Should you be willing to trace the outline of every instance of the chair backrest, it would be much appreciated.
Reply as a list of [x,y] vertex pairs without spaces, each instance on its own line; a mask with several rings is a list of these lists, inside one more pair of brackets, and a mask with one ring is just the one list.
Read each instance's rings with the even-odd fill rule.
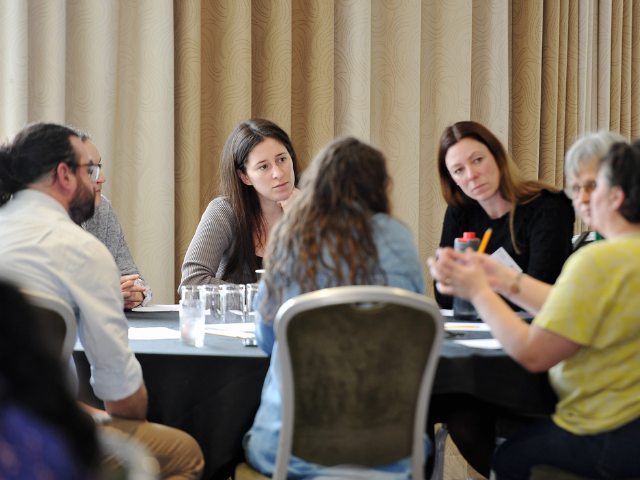
[[30,290],[21,289],[21,291],[25,296],[27,301],[35,312],[39,329],[44,333],[45,338],[50,340],[55,352],[60,355],[62,362],[67,364],[72,353],[76,340],[77,327],[75,314],[69,305],[65,302],[50,295]]
[[412,456],[412,479],[422,479],[424,474],[425,428],[430,393],[444,334],[444,321],[433,301],[424,296],[396,288],[376,286],[354,286],[324,289],[295,297],[284,304],[276,314],[275,328],[281,367],[283,400],[282,427],[273,479],[285,479],[291,454],[311,463],[329,466],[349,464],[370,467],[390,464]]

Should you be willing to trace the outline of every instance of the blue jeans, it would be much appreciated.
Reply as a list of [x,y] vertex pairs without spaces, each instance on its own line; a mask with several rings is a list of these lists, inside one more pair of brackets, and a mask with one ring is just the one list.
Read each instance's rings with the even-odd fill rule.
[[541,464],[550,465],[582,476],[600,479],[618,479],[640,477],[640,417],[614,430],[592,435],[577,435],[560,428],[550,419],[539,422],[517,433],[499,447],[493,459],[492,468],[499,480],[528,480],[532,466]]

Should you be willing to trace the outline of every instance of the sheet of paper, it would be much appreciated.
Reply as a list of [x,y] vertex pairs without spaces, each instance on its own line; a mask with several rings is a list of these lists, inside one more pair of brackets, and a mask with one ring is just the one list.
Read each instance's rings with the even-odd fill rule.
[[496,339],[474,339],[458,340],[454,340],[454,342],[473,348],[486,349],[496,350],[502,348],[501,343]]
[[470,323],[462,322],[445,322],[445,330],[449,330],[454,331],[458,330],[465,331],[490,331],[491,329],[489,325],[485,323],[481,322],[468,322]]
[[228,324],[209,324],[205,325],[205,330],[219,331],[232,332],[255,332],[255,323],[230,323]]
[[453,315],[453,310],[451,309],[440,309],[440,312],[442,316],[447,317],[452,317]]
[[507,252],[503,247],[498,248],[491,256],[499,261],[503,265],[518,272],[522,272],[522,269],[520,267]]
[[179,311],[179,305],[170,305],[164,304],[166,305],[155,305],[144,307],[136,307],[131,310],[137,312],[145,312],[149,313],[156,312],[160,312]]
[[208,334],[220,336],[229,337],[242,338],[251,339],[255,338],[255,334],[251,332],[235,331],[229,331],[213,329],[205,329],[205,333]]
[[152,340],[175,339],[180,339],[180,333],[181,332],[164,327],[154,327],[144,328],[130,327],[128,333],[128,338],[131,340]]

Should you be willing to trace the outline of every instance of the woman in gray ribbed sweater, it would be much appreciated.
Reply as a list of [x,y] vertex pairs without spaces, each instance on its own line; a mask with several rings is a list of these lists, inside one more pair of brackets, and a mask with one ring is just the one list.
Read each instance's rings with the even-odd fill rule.
[[239,124],[229,136],[221,156],[219,196],[210,203],[204,213],[186,254],[182,267],[181,285],[233,283],[242,284],[256,281],[255,270],[262,267],[262,258],[272,226],[277,223],[298,191],[296,187],[299,175],[299,169],[294,149],[286,132],[268,119],[254,118]]

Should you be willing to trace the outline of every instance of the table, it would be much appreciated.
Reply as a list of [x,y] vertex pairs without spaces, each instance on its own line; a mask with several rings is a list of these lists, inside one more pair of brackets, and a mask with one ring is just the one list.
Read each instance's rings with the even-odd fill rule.
[[[199,442],[205,456],[205,469],[203,479],[227,479],[238,462],[243,460],[241,441],[244,434],[250,427],[259,405],[262,386],[269,364],[269,358],[258,348],[243,346],[240,339],[206,335],[204,348],[183,346],[178,340],[131,340],[130,344],[141,364],[149,398],[148,420],[185,430]],[[531,374],[517,364],[501,350],[486,350],[472,349],[447,339],[444,344],[433,387],[433,395],[449,393],[466,393],[511,411],[531,414],[552,413],[557,398],[549,386],[546,374]],[[178,330],[178,312],[146,313],[126,312],[131,327],[152,327],[163,326]],[[80,399],[103,409],[102,403],[94,396],[89,383],[89,366],[83,351],[78,348],[74,354],[80,386]],[[489,333],[478,332],[466,334],[471,338],[486,338]]]

